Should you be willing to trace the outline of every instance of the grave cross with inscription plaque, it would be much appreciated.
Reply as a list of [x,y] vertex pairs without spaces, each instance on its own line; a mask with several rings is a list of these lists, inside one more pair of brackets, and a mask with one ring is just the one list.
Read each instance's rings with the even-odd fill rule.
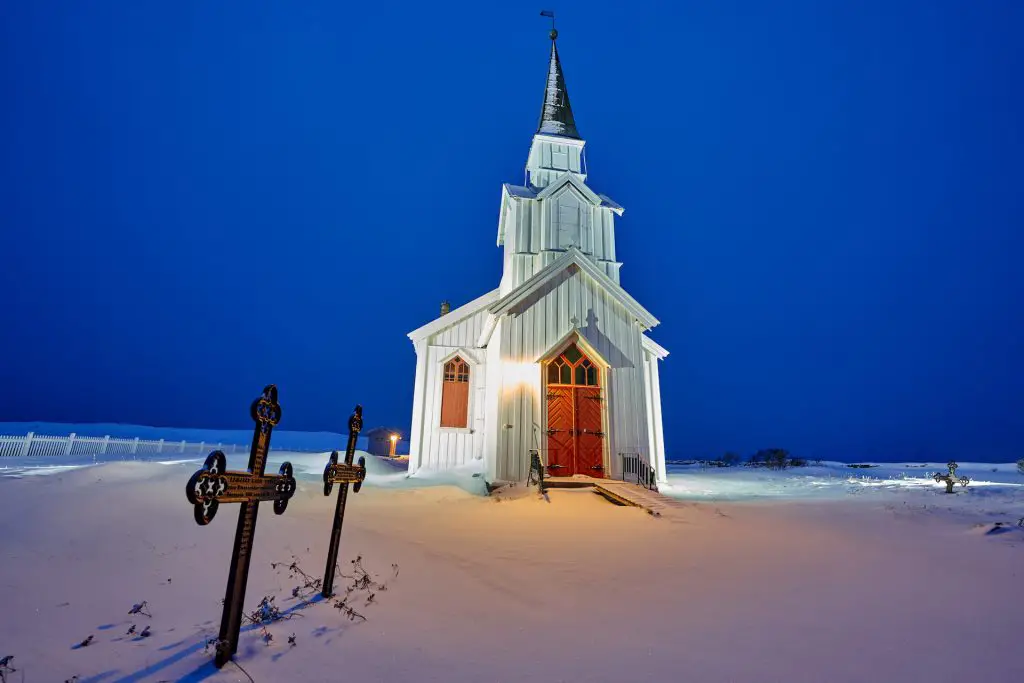
[[203,467],[190,478],[186,488],[187,499],[193,505],[195,521],[200,525],[209,524],[221,503],[241,503],[240,508],[215,659],[216,667],[221,668],[237,651],[246,588],[259,501],[272,501],[275,514],[282,514],[296,489],[292,465],[288,462],[283,463],[277,475],[264,475],[273,427],[280,421],[281,413],[276,385],[268,385],[251,406],[251,416],[255,423],[247,471],[227,471],[225,454],[217,450],[208,456]]
[[348,421],[349,433],[344,462],[339,464],[337,451],[332,452],[324,471],[324,496],[330,496],[334,484],[341,484],[337,500],[321,594],[326,598],[333,596],[333,587],[342,526],[345,512],[349,483],[353,483],[353,492],[358,493],[366,474],[365,457],[360,456],[357,466],[353,464],[356,442],[362,427],[362,407],[358,404]]

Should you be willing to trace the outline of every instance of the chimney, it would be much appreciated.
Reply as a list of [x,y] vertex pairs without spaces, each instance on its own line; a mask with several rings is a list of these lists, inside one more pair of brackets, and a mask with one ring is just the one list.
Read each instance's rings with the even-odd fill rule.
[[450,312],[450,303],[447,301],[442,301],[440,308],[440,315],[443,316]]

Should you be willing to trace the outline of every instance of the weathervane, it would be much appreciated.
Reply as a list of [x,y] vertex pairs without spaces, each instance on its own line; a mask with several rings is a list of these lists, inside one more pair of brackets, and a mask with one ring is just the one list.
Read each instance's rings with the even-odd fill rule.
[[551,40],[557,40],[558,33],[555,27],[555,15],[553,11],[547,10],[542,10],[539,14],[544,17],[549,17],[551,20],[551,27],[550,36]]

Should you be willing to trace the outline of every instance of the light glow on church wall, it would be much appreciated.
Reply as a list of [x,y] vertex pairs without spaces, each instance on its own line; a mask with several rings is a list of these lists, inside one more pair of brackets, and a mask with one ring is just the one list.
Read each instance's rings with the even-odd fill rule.
[[539,363],[521,363],[507,362],[502,364],[501,370],[503,383],[503,392],[510,393],[525,387],[531,389],[536,397],[540,395],[540,381],[541,375]]

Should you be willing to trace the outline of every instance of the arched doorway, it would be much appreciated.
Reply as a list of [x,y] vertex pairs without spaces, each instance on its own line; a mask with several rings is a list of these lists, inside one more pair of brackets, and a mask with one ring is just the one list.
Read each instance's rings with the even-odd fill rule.
[[545,370],[547,405],[547,468],[551,476],[572,476],[577,474],[598,477],[605,477],[604,460],[603,404],[600,385],[601,373],[597,365],[573,342],[555,358],[549,361]]

